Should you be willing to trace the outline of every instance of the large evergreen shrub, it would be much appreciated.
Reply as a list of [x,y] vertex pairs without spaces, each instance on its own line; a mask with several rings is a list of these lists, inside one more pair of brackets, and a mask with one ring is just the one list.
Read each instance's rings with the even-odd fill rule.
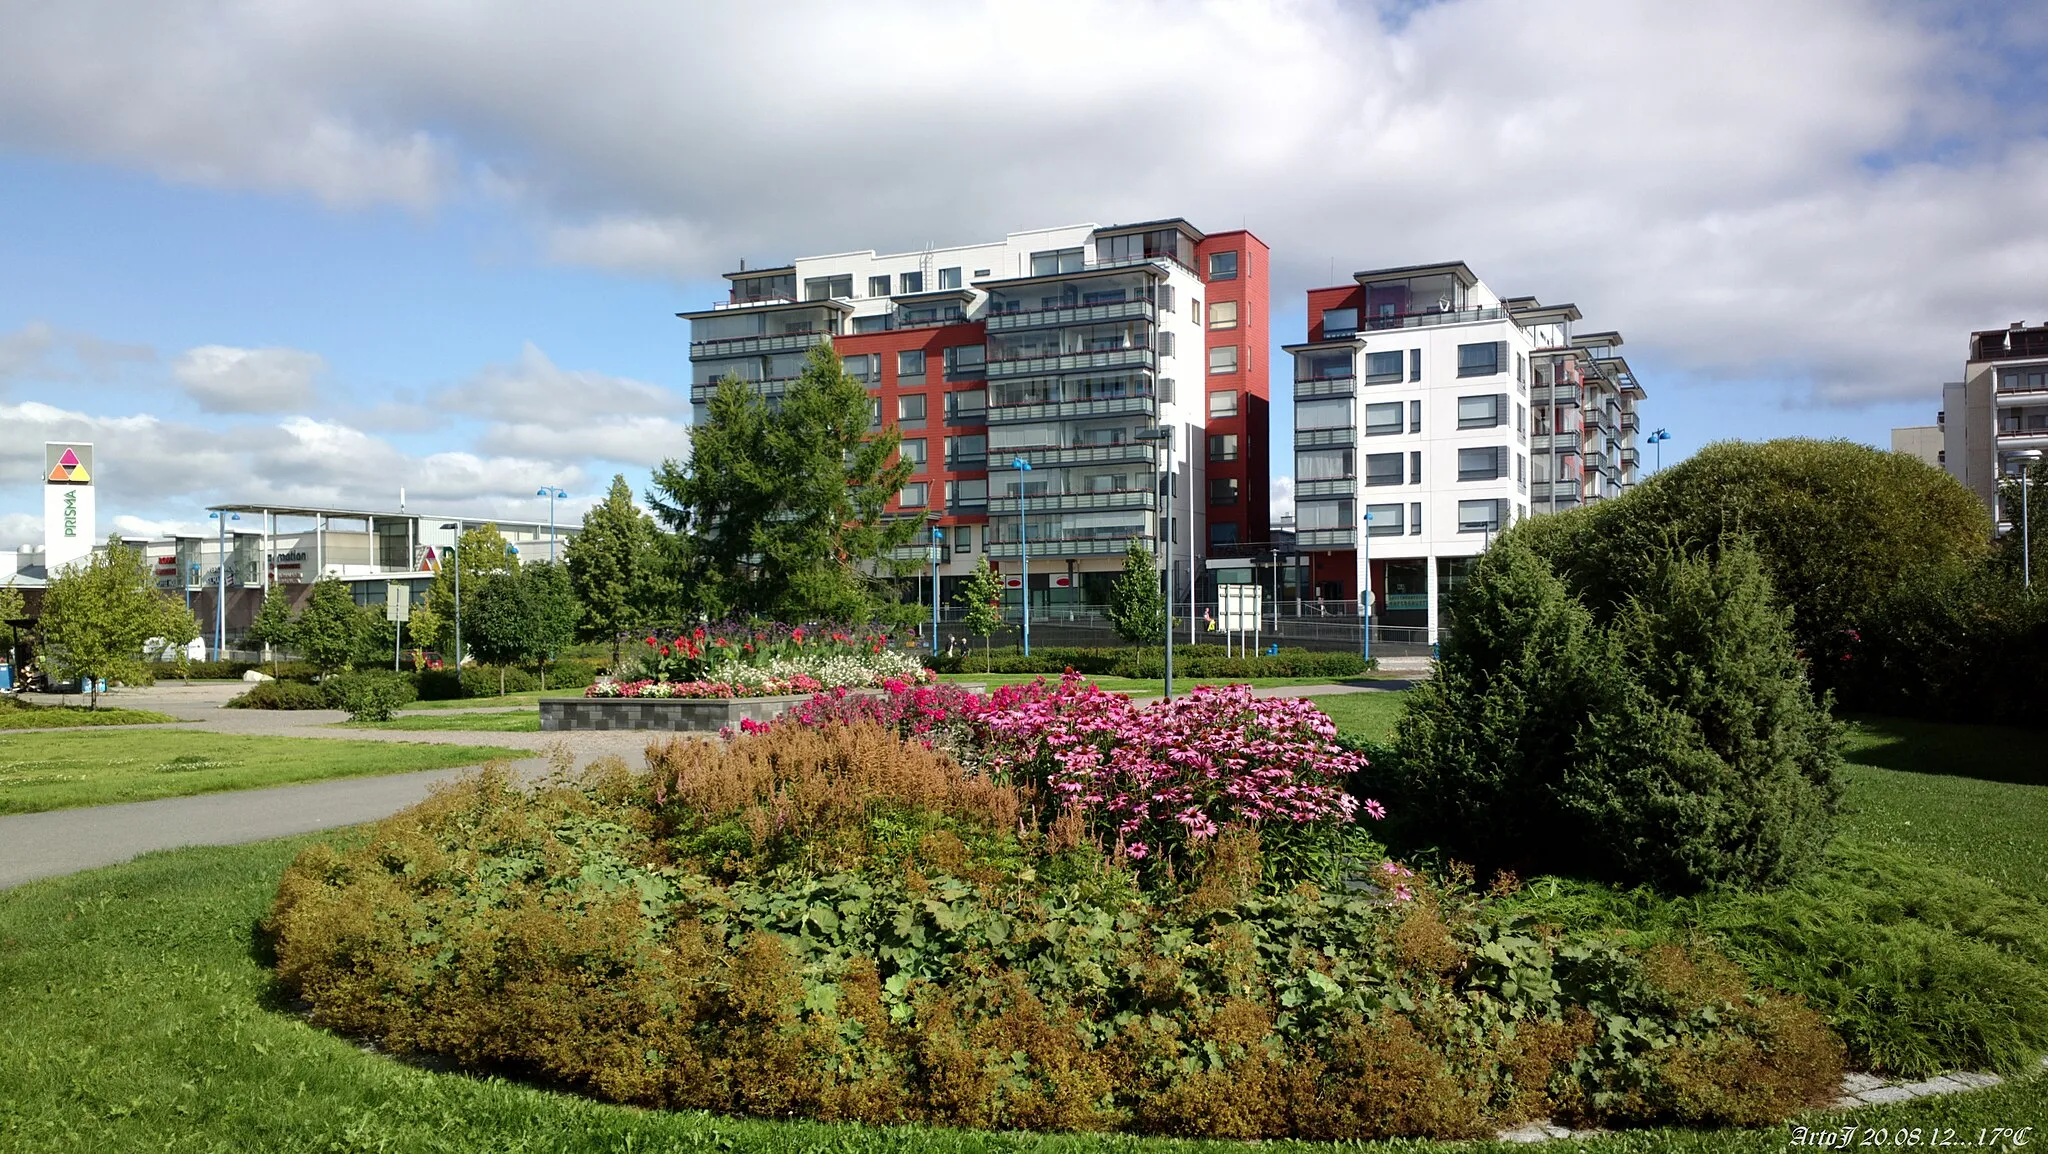
[[1739,543],[1726,546],[1718,560],[1667,552],[1611,626],[1602,626],[1519,534],[1509,534],[1484,558],[1459,594],[1436,677],[1417,690],[1396,734],[1392,773],[1375,776],[1410,814],[1409,825],[1456,857],[1487,867],[1585,874],[1687,891],[1714,883],[1766,884],[1784,880],[1826,842],[1839,796],[1833,723],[1812,691],[1758,557]]

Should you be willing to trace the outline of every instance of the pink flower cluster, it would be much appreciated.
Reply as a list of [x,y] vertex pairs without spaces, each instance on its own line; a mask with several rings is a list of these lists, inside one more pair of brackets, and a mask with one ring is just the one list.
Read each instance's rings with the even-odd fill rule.
[[[1363,758],[1336,745],[1334,724],[1318,708],[1298,698],[1254,699],[1248,686],[1197,689],[1189,696],[1143,708],[1070,672],[1058,682],[1003,687],[986,698],[945,685],[886,684],[887,696],[861,696],[841,690],[821,695],[784,715],[786,721],[811,726],[869,720],[892,727],[908,739],[949,746],[969,764],[1002,779],[1033,786],[1050,802],[1048,818],[1071,808],[1132,860],[1144,860],[1214,836],[1228,824],[1351,822],[1361,804],[1344,789],[1347,776],[1366,765]],[[1362,807],[1375,820],[1386,811],[1369,798]],[[748,732],[766,727],[743,722]]]

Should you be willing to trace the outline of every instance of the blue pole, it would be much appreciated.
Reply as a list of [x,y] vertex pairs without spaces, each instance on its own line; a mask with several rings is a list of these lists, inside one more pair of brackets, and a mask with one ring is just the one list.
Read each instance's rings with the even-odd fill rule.
[[933,538],[930,553],[932,576],[932,632],[930,646],[932,655],[936,657],[939,652],[940,610],[939,585],[939,565],[941,546],[945,536],[941,529],[934,527],[932,531]]

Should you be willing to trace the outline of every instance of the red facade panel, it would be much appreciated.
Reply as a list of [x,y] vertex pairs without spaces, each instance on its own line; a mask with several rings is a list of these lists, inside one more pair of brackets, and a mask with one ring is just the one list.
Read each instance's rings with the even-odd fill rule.
[[[1231,504],[1207,503],[1212,542],[1218,524],[1234,525],[1236,543],[1262,542],[1268,537],[1270,458],[1270,340],[1269,247],[1248,230],[1210,234],[1197,248],[1197,265],[1205,280],[1202,317],[1205,348],[1191,402],[1207,407],[1209,392],[1229,390],[1239,394],[1236,415],[1208,420],[1208,436],[1236,435],[1238,451],[1236,461],[1206,461],[1209,480],[1236,479],[1238,500]],[[1226,346],[1237,347],[1236,371],[1225,374],[1209,374],[1208,351]],[[1209,278],[1212,254],[1228,252],[1237,255],[1237,277],[1221,280]],[[1238,317],[1234,328],[1211,328],[1212,305],[1219,302],[1235,303]],[[1207,454],[1207,444],[1197,448]]]
[[[985,342],[984,326],[980,321],[948,325],[836,336],[833,347],[843,357],[878,353],[879,365],[878,383],[869,392],[880,400],[884,424],[897,424],[899,399],[907,395],[922,395],[926,401],[926,416],[922,428],[903,429],[903,438],[926,441],[926,463],[913,472],[910,481],[928,483],[926,512],[938,513],[938,525],[986,524],[987,515],[956,516],[945,510],[946,481],[987,478],[987,469],[954,472],[947,468],[944,448],[946,436],[987,435],[986,424],[951,427],[946,426],[946,393],[986,389],[986,383],[979,375],[959,380],[947,379],[945,350],[960,346],[980,346]],[[904,383],[899,374],[899,353],[919,350],[925,354],[925,372],[922,382]],[[918,512],[904,508],[892,501],[892,512]]]

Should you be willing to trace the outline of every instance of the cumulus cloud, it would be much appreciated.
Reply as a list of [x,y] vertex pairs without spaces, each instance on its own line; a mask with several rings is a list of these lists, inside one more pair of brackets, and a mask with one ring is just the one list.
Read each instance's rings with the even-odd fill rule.
[[22,513],[0,513],[0,550],[15,551],[23,544],[40,544],[42,540],[42,518],[40,514]]
[[114,377],[127,366],[154,362],[156,353],[147,345],[106,340],[91,334],[60,330],[40,320],[29,322],[13,332],[0,333],[0,390],[13,381],[53,384],[106,381]]
[[569,370],[559,367],[541,350],[528,342],[514,363],[489,366],[467,381],[439,395],[436,403],[445,411],[488,421],[478,445],[487,452],[538,459],[590,459],[650,466],[668,458],[687,455],[688,427],[681,417],[688,401],[677,392],[644,382],[588,370]]
[[[1968,329],[2043,317],[2040,253],[2048,241],[2048,183],[2039,92],[2025,80],[2040,24],[2033,10],[1832,0],[1674,5],[1611,0],[1447,0],[1422,6],[1295,0],[1258,5],[1180,0],[1058,0],[1032,5],[935,7],[910,1],[654,6],[594,0],[567,14],[462,1],[137,6],[79,0],[14,12],[0,47],[0,145],[127,165],[211,186],[299,190],[333,204],[432,205],[460,195],[483,196],[530,214],[542,253],[578,265],[703,277],[736,263],[858,247],[909,249],[1049,224],[1184,215],[1210,230],[1247,224],[1274,245],[1276,296],[1364,267],[1462,258],[1501,291],[1578,301],[1592,323],[1625,331],[1631,354],[1703,381],[1780,379],[1816,403],[1856,404],[1927,392],[1955,368]],[[876,67],[880,48],[916,67]]]
[[1295,485],[1292,476],[1275,476],[1270,480],[1269,499],[1269,524],[1292,518],[1295,511]]
[[325,369],[325,360],[317,354],[286,348],[248,349],[209,344],[185,351],[172,366],[174,376],[193,400],[205,411],[224,413],[277,413],[302,408],[312,400],[315,376]]

